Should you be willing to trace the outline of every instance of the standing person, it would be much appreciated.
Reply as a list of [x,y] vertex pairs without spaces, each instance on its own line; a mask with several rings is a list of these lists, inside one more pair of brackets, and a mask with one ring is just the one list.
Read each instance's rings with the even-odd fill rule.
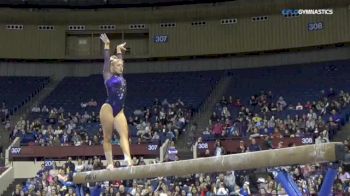
[[123,111],[126,93],[126,82],[123,75],[124,62],[122,58],[122,52],[127,50],[125,48],[126,43],[122,43],[116,47],[116,55],[111,56],[109,51],[110,47],[110,41],[106,34],[101,34],[100,38],[104,44],[104,62],[103,73],[104,83],[106,88],[107,94],[107,98],[106,102],[102,106],[100,112],[100,119],[102,126],[104,139],[103,144],[104,151],[107,163],[107,169],[111,169],[114,168],[112,152],[112,146],[111,142],[113,130],[116,129],[120,136],[120,145],[122,149],[124,155],[124,159],[127,161],[129,166],[132,165],[128,136],[128,126],[124,111]]
[[171,141],[170,146],[168,148],[168,161],[177,161],[178,159],[177,154],[178,152],[176,148],[175,147],[174,141]]

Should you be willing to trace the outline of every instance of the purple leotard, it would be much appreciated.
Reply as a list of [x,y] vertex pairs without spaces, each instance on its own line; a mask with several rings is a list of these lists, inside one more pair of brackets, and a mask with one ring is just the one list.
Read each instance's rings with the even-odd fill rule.
[[[115,116],[123,109],[126,95],[126,82],[122,75],[113,75],[110,71],[110,54],[108,49],[104,49],[104,64],[103,71],[104,83],[106,87],[107,93],[107,98],[106,103],[110,104],[113,110],[113,116]],[[122,54],[118,54],[118,58],[122,58]]]

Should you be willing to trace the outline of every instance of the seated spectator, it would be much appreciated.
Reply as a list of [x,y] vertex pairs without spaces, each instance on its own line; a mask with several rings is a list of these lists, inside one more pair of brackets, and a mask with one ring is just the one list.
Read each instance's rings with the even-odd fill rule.
[[300,102],[297,103],[299,104],[297,104],[295,109],[298,110],[303,110],[303,104],[302,106]]
[[87,103],[81,102],[80,104],[81,108],[86,108],[87,107]]
[[221,115],[223,117],[226,119],[230,118],[231,114],[227,107],[226,106],[224,107],[223,108]]
[[263,119],[256,113],[252,119],[253,123],[255,124],[260,123]]
[[87,106],[92,107],[96,107],[97,106],[97,102],[93,99],[89,99],[91,100],[88,102],[87,101]]
[[175,141],[176,137],[172,130],[170,129],[168,129],[166,133],[166,138],[170,140],[171,141]]
[[152,135],[151,135],[150,131],[145,132],[143,135],[142,135],[140,139],[145,142],[147,142],[151,140],[152,139]]
[[273,149],[273,145],[272,140],[267,134],[266,136],[265,134],[264,139],[262,143],[261,148],[262,150],[266,150]]
[[216,195],[229,195],[230,192],[229,191],[225,186],[223,182],[221,182],[219,186],[217,192],[216,190]]
[[340,116],[341,115],[337,114],[336,110],[333,109],[331,112],[332,117],[333,121],[337,123],[339,126],[341,122],[341,120]]
[[169,106],[170,105],[167,99],[165,98],[162,102],[162,106]]
[[261,149],[260,145],[256,143],[256,142],[255,138],[252,138],[251,141],[251,143],[248,149],[250,151],[248,152],[260,151]]
[[234,103],[233,102],[233,106],[237,108],[241,108],[242,106],[241,100],[240,99],[236,99]]
[[254,110],[256,106],[257,106],[258,102],[256,98],[256,96],[251,96],[249,103],[250,103],[250,104],[253,108]]
[[74,134],[71,139],[75,147],[76,146],[81,146],[82,144],[82,139],[80,135],[75,131]]
[[260,133],[259,133],[257,128],[253,128],[253,132],[251,133],[249,138],[251,139],[254,138],[260,137]]
[[153,133],[152,140],[159,140],[160,138],[160,137],[157,131],[156,131]]
[[46,113],[50,112],[49,111],[49,110],[46,105],[44,105],[41,110],[41,112]]
[[61,145],[64,146],[68,146],[70,142],[70,139],[68,134],[66,133],[68,132],[64,132],[62,136],[61,137]]
[[81,121],[81,123],[85,123],[89,121],[91,117],[87,112],[86,110],[85,112],[81,117],[80,123]]
[[85,165],[80,157],[77,162],[77,165],[75,167],[75,172],[80,172],[85,171]]
[[32,110],[30,111],[36,113],[41,112],[41,110],[39,106],[33,106]]
[[223,96],[220,102],[220,103],[222,107],[227,106],[228,103],[225,96]]
[[324,130],[324,132],[323,130],[315,140],[315,144],[324,143],[328,143],[329,141],[328,134],[327,130]]
[[206,128],[203,132],[202,134],[205,135],[210,135],[211,134],[209,130],[209,127],[206,127]]
[[217,122],[217,121],[219,118],[216,113],[217,112],[213,112],[210,118],[211,122],[213,123]]
[[243,140],[241,140],[239,144],[239,146],[237,150],[239,153],[243,153],[248,151],[248,149]]
[[239,194],[242,196],[247,196],[251,195],[250,186],[249,188],[250,183],[247,181],[245,182],[244,183],[242,187],[239,191]]
[[279,141],[276,149],[280,149],[284,147],[284,143],[285,142],[281,141],[280,142]]
[[272,133],[272,138],[283,138],[283,136],[280,132],[278,128],[275,128],[274,131],[273,135]]
[[217,121],[214,125],[212,129],[212,131],[213,135],[217,138],[221,137],[223,132],[223,126],[220,121]]
[[68,180],[68,176],[65,172],[64,169],[59,169],[58,175],[57,176],[60,183],[65,184]]
[[346,171],[344,171],[344,168],[340,166],[338,169],[338,177],[342,183],[345,183],[350,181],[350,174]]
[[282,111],[287,105],[287,104],[283,97],[281,97],[283,96],[279,97],[278,101],[276,103],[277,109],[278,111]]

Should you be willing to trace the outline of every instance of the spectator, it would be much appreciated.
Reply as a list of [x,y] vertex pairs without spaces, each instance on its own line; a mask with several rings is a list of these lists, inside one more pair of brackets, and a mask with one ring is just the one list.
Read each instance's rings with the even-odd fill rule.
[[243,153],[248,151],[248,149],[244,143],[244,142],[242,139],[239,144],[239,146],[237,150],[239,153]]
[[75,172],[80,172],[85,171],[85,164],[83,164],[83,162],[81,158],[79,158],[77,162],[77,165],[75,167]]
[[282,96],[280,97],[279,98],[276,104],[277,108],[278,111],[282,111],[287,105],[287,104],[283,97]]
[[249,185],[251,184],[247,181],[245,182],[244,183],[241,189],[239,190],[239,194],[243,196],[247,196],[251,195],[250,189]]
[[178,159],[177,154],[178,152],[176,148],[175,149],[175,145],[173,141],[171,141],[167,151],[168,151],[168,161],[177,161]]
[[168,99],[164,99],[162,102],[162,106],[169,106],[170,105],[168,101],[166,100]]
[[210,118],[211,122],[214,123],[218,121],[218,117],[216,113],[217,112],[213,112]]
[[96,107],[97,106],[97,102],[93,99],[89,99],[91,100],[88,102],[87,101],[87,106],[92,107]]
[[235,171],[227,171],[225,176],[224,179],[224,183],[226,186],[228,190],[228,193],[231,194],[235,191],[235,187],[237,186],[236,183],[236,178],[234,172]]
[[323,130],[315,140],[315,144],[324,143],[328,143],[329,141],[328,134],[327,130],[324,130],[324,132]]
[[36,113],[40,113],[41,111],[40,107],[38,106],[33,106],[32,110],[30,111]]
[[214,125],[212,131],[212,132],[215,137],[216,138],[220,138],[222,136],[223,132],[223,126],[220,121],[217,121]]
[[72,157],[68,157],[68,160],[65,165],[67,169],[68,167],[70,170],[71,171],[75,171],[75,165],[72,161]]
[[342,183],[345,183],[350,181],[350,174],[348,172],[344,171],[343,167],[339,167],[338,172],[339,172],[338,177]]
[[261,148],[259,144],[257,144],[255,138],[252,138],[251,140],[251,144],[248,149],[250,152],[259,151],[261,150]]
[[221,106],[224,106],[222,107],[227,106],[228,103],[225,96],[223,96],[220,102]]
[[303,106],[303,104],[302,106],[300,102],[299,101],[296,107],[296,110],[303,110],[304,109]]
[[44,105],[41,110],[41,112],[46,113],[50,112],[49,111],[49,110],[46,105]]
[[215,156],[220,156],[225,154],[226,153],[224,147],[222,145],[220,140],[216,140],[215,145]]

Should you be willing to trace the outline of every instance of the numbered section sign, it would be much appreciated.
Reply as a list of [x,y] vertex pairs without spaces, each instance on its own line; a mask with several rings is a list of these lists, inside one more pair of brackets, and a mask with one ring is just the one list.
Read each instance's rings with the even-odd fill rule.
[[308,23],[308,31],[319,31],[323,29],[324,27],[324,26],[323,22],[314,22],[312,23]]
[[148,150],[149,151],[156,151],[158,149],[158,145],[154,144],[150,144],[150,146],[149,144],[147,148]]
[[154,43],[166,43],[168,40],[168,36],[166,35],[155,35],[154,38]]

